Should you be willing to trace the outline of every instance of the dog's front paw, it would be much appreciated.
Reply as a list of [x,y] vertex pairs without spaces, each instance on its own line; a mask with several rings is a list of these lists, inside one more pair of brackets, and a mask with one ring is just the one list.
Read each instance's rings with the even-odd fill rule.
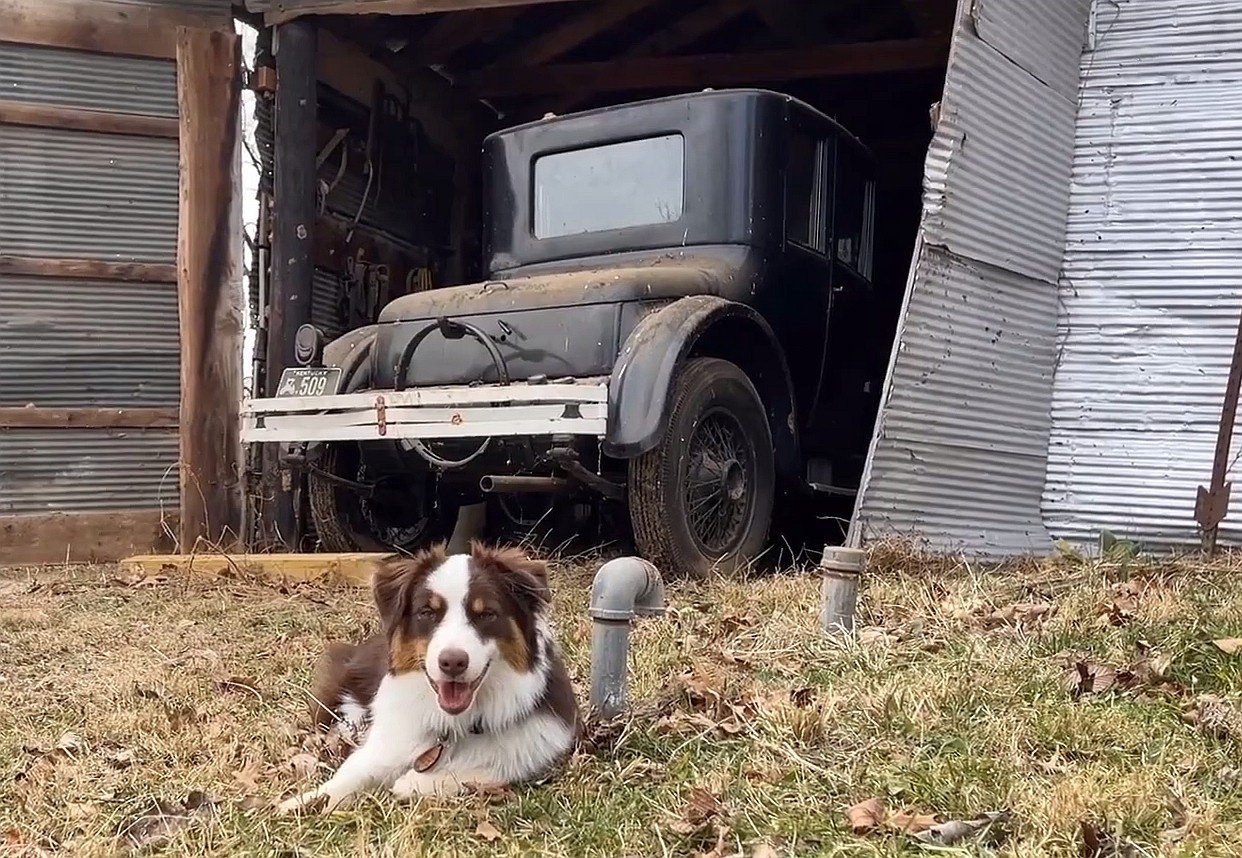
[[320,788],[316,788],[281,802],[277,807],[277,814],[286,815],[299,812],[311,813],[332,811],[341,803],[341,799],[334,797]]
[[392,791],[399,799],[410,799],[416,796],[451,796],[460,793],[462,789],[462,784],[458,779],[451,776],[434,776],[410,770],[395,781],[392,787]]

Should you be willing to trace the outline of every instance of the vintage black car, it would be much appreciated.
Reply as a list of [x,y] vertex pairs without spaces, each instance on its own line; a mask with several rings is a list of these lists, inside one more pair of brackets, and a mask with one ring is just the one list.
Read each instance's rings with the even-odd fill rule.
[[494,496],[496,514],[523,522],[560,507],[601,505],[627,511],[638,551],[670,572],[701,574],[718,564],[736,565],[764,552],[779,498],[804,507],[819,493],[850,493],[858,483],[880,388],[870,328],[875,165],[864,146],[834,121],[795,99],[765,90],[725,90],[659,99],[537,121],[492,135],[484,142],[486,282],[409,294],[386,305],[375,324],[349,333],[320,351],[315,330],[299,331],[300,367],[288,369],[275,396],[246,403],[244,438],[284,443],[305,463],[315,528],[323,545],[336,550],[406,548],[439,536],[456,505]]

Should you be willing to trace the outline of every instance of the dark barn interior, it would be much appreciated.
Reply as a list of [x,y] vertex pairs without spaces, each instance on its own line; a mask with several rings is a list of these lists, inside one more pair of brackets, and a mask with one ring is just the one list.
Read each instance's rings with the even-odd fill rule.
[[[923,164],[932,132],[931,109],[940,98],[956,1],[938,0],[602,0],[501,6],[417,15],[340,14],[306,17],[261,30],[252,87],[261,94],[258,111],[263,203],[252,292],[259,343],[255,379],[274,379],[289,361],[293,333],[303,319],[289,312],[282,272],[264,266],[280,254],[280,165],[312,155],[305,145],[298,156],[289,135],[297,119],[272,122],[281,105],[264,67],[281,69],[281,90],[290,85],[284,63],[296,63],[294,45],[310,31],[317,88],[313,251],[309,318],[330,337],[373,321],[383,304],[410,291],[478,281],[481,277],[481,141],[491,131],[544,117],[705,88],[758,87],[794,95],[834,118],[861,139],[877,157],[874,287],[884,310],[880,326],[870,333],[877,363],[887,365],[918,228]],[[307,545],[314,538],[293,514],[297,494],[269,468],[251,498],[268,498],[266,542]],[[853,498],[840,497],[830,514],[848,520]],[[857,429],[869,438],[870,423]]]

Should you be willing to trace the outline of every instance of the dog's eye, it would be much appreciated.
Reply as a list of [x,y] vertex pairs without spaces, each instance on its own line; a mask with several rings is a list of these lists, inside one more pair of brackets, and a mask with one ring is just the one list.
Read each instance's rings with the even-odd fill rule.
[[477,618],[482,622],[488,622],[493,621],[497,618],[497,614],[493,611],[485,610],[478,613]]
[[419,610],[416,615],[418,619],[433,619],[437,616],[437,612],[429,606],[425,606]]

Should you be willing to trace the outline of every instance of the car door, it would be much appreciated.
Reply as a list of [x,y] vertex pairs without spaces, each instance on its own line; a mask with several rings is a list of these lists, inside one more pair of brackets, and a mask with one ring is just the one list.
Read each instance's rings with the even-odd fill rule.
[[832,176],[829,147],[831,140],[820,130],[794,116],[787,145],[785,181],[785,242],[776,287],[767,290],[762,311],[773,326],[785,350],[793,382],[796,408],[802,433],[816,412],[825,361],[831,294],[832,265],[827,253],[830,234]]

